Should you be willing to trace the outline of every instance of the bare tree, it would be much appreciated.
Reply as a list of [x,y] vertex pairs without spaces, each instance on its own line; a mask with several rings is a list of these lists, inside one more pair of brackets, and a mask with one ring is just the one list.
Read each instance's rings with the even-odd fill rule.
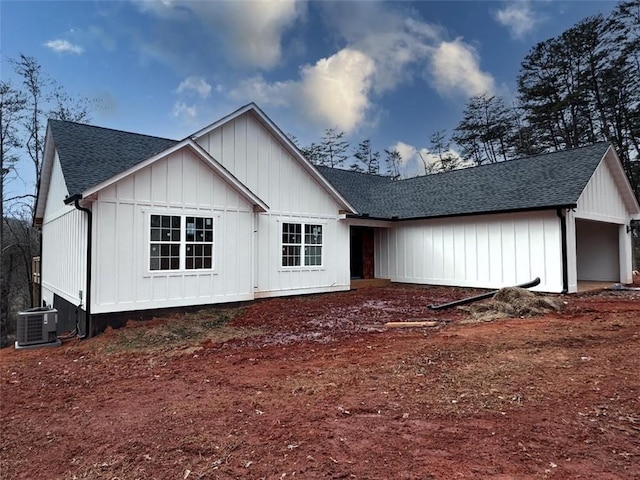
[[385,149],[385,160],[387,169],[387,173],[392,179],[397,180],[401,178],[401,172],[400,170],[402,162],[402,157],[399,151],[395,148],[391,150]]
[[47,118],[52,118],[77,122],[86,122],[90,120],[90,109],[97,100],[90,100],[84,97],[72,97],[56,82],[43,72],[41,66],[34,57],[20,54],[18,58],[9,61],[22,82],[23,94],[26,98],[25,112],[21,124],[24,134],[24,144],[27,153],[33,164],[36,177],[36,186],[39,182],[44,150],[44,140]]
[[0,82],[0,149],[2,181],[0,185],[0,216],[2,220],[0,224],[0,334],[5,339],[11,310],[27,307],[34,303],[33,292],[32,257],[39,253],[39,233],[32,225],[36,194],[34,190],[9,198],[5,198],[5,183],[11,178],[17,178],[16,165],[25,160],[31,162],[37,185],[39,185],[44,152],[47,118],[85,122],[89,120],[90,108],[97,102],[83,97],[72,98],[64,88],[45,74],[35,58],[21,54],[9,62],[20,81],[15,87],[6,81]]
[[9,82],[0,81],[0,171],[1,175],[0,188],[0,345],[4,344],[6,339],[10,300],[10,287],[11,283],[9,277],[14,270],[10,264],[5,265],[5,252],[10,246],[9,242],[5,242],[5,233],[4,188],[5,182],[9,179],[18,158],[15,152],[21,145],[17,129],[20,118],[26,103],[26,99],[22,93],[14,88]]

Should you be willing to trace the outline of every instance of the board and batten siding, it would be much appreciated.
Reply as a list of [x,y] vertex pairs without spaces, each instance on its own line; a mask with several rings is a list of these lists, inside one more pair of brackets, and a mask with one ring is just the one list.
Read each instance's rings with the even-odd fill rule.
[[[240,301],[253,299],[252,255],[254,222],[253,206],[232,188],[189,150],[185,147],[100,191],[93,205],[95,246],[93,259],[94,267],[92,313],[102,313]],[[214,217],[213,270],[149,271],[149,224],[151,214]]]
[[[250,111],[199,137],[196,141],[240,181],[268,205],[269,212],[256,214],[255,274],[255,294],[256,298],[343,290],[350,289],[349,252],[349,226],[338,218],[340,207],[329,194],[282,144]],[[315,224],[323,226],[323,263],[322,267],[302,268],[282,268],[282,223],[288,223]]]
[[[615,281],[631,283],[633,279],[632,270],[632,239],[627,227],[632,217],[617,185],[609,158],[605,157],[598,166],[578,200],[576,210],[567,213],[568,275],[568,292],[576,292],[578,280]],[[600,249],[596,249],[596,243],[600,243]]]
[[83,292],[82,297],[86,298],[86,265],[87,227],[88,223],[86,214],[78,210],[72,205],[66,205],[63,200],[68,196],[68,192],[58,157],[56,152],[54,159],[42,226],[41,282],[42,288],[42,300],[48,305],[53,305],[54,293],[75,305],[79,305],[82,301],[79,292]]
[[629,222],[630,218],[624,201],[615,182],[611,169],[607,162],[604,159],[598,166],[578,200],[574,217],[590,220],[621,224]]
[[402,222],[389,229],[376,229],[375,277],[388,278],[396,282],[486,288],[499,288],[526,282],[540,276],[541,283],[535,290],[551,292],[562,292],[562,255],[560,223],[555,211],[513,213]]

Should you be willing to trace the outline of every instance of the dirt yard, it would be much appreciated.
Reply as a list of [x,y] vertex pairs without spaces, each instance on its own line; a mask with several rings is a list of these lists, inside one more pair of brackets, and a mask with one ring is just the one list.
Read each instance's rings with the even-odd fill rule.
[[[462,289],[390,286],[333,294],[263,301],[238,310],[213,310],[131,324],[86,341],[70,340],[58,348],[0,351],[1,420],[0,479],[14,479],[296,479],[640,479],[640,292],[613,292],[561,297],[564,311],[539,317],[473,322],[460,309],[432,312],[425,306],[478,293]],[[383,328],[384,322],[437,320],[437,326],[429,328]]]

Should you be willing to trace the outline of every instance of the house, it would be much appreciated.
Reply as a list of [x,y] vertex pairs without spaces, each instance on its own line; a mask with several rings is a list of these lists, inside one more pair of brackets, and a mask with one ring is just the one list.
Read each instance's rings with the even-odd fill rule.
[[538,291],[575,292],[579,280],[631,281],[631,220],[640,218],[640,208],[613,148],[605,144],[423,177],[394,181],[384,177],[312,166],[282,132],[255,104],[249,104],[180,141],[55,120],[49,121],[35,219],[42,232],[41,283],[43,302],[58,309],[62,317],[72,319],[77,313],[83,334],[102,330],[112,318],[145,310],[243,301],[267,297],[348,290],[352,278],[385,278],[398,282],[497,288],[541,277]]

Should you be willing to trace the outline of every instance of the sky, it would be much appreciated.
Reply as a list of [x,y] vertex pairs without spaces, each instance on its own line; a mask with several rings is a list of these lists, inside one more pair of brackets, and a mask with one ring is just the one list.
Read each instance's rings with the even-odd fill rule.
[[[319,140],[327,127],[343,131],[352,148],[368,137],[376,150],[397,148],[403,156],[405,175],[420,174],[419,151],[428,159],[429,136],[444,129],[449,136],[460,120],[469,97],[483,93],[500,95],[508,102],[515,100],[517,75],[521,61],[536,43],[558,35],[585,17],[599,13],[608,14],[616,5],[615,1],[555,0],[481,1],[261,1],[147,0],[125,1],[58,1],[0,0],[0,78],[18,83],[8,61],[21,53],[35,57],[45,71],[71,94],[100,100],[90,122],[99,126],[181,140],[249,102],[254,102],[287,134],[294,135],[302,146]],[[25,161],[21,177],[24,189],[34,185]],[[14,192],[21,182],[13,182]]]

